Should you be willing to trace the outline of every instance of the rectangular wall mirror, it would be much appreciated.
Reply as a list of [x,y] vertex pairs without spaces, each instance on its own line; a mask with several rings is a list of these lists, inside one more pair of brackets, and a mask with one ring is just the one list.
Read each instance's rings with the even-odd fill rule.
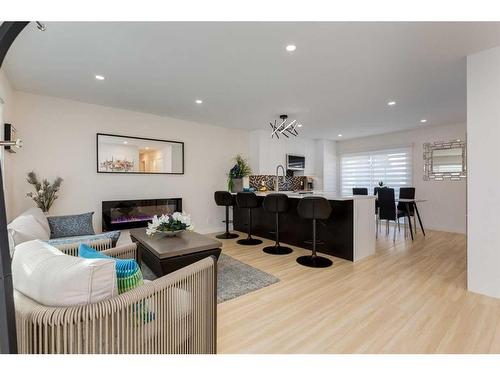
[[466,177],[466,143],[460,140],[456,140],[452,141],[446,142],[424,143],[424,147],[424,180],[435,180],[439,181],[444,179],[459,180]]
[[184,143],[182,142],[125,136],[97,133],[97,173],[119,173],[142,174],[184,174]]

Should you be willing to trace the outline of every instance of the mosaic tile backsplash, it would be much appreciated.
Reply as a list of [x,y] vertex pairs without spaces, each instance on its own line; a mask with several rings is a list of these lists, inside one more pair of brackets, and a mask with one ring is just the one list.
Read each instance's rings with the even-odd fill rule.
[[[307,185],[307,177],[303,176],[298,176],[294,177],[284,176],[286,177],[279,176],[279,190],[285,190],[289,191],[296,190],[304,190]],[[249,178],[249,186],[258,190],[261,186],[263,181],[268,190],[274,190],[275,184],[276,176],[272,175],[250,175]]]

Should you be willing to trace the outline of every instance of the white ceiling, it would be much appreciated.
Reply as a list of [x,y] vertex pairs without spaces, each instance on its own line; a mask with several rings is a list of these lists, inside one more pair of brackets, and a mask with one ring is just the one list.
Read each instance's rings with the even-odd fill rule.
[[[277,23],[249,22],[229,23],[145,22],[59,23],[49,22],[45,32],[39,32],[33,24],[28,25],[12,46],[5,63],[7,75],[15,89],[223,126],[251,129],[269,129],[268,121],[285,113],[303,123],[301,134],[311,137],[337,139],[337,134],[342,133],[343,139],[427,126],[466,121],[466,55],[500,45],[500,23],[305,23]],[[285,46],[290,43],[297,44],[297,51],[290,53],[285,51]],[[397,106],[386,106],[387,100],[397,100]],[[105,75],[105,81],[94,80],[96,74]],[[194,104],[197,98],[203,99],[203,105]],[[423,118],[429,119],[424,126],[418,122]]]

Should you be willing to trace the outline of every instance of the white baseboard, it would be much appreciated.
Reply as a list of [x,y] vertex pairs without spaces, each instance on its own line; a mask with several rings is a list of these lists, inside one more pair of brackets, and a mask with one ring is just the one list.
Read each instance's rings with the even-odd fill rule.
[[[425,222],[424,224],[424,230],[440,231],[445,232],[461,234],[466,234],[466,231],[461,229],[455,228],[437,226],[425,226]],[[383,219],[380,224],[383,231],[385,228],[386,223]],[[394,222],[390,222],[389,225],[391,229],[395,224]],[[420,232],[421,230],[419,225],[417,221],[417,231]],[[403,225],[403,223],[401,220],[401,225]],[[412,227],[413,225],[413,219],[412,221]]]
[[[225,226],[219,226],[221,227],[204,228],[197,230],[199,229],[195,228],[195,231],[201,234],[209,234],[213,233],[224,232],[225,230]],[[229,229],[232,230],[232,228]]]

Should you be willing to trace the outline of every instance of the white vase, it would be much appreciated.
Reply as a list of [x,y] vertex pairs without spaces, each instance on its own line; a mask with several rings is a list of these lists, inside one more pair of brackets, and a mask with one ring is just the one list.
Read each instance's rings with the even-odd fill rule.
[[243,191],[243,179],[241,178],[236,178],[232,180],[233,184],[232,192],[235,193]]
[[174,237],[178,234],[184,231],[185,230],[177,230],[175,231],[168,231],[156,232],[154,235],[154,237],[159,238],[167,238]]

